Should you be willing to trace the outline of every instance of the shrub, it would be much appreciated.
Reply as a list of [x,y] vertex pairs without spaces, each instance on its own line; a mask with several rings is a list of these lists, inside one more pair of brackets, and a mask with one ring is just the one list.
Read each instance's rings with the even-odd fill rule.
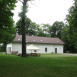
[[12,51],[11,54],[16,55],[14,54],[18,54],[18,51]]
[[66,53],[70,53],[70,51],[66,51]]

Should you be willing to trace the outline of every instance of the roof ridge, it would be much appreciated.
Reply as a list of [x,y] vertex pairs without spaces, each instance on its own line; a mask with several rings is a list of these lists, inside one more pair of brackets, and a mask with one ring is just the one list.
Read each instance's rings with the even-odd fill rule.
[[[31,36],[27,35],[25,36],[33,37],[37,37],[48,38],[54,38],[52,39],[57,38],[60,39],[57,37],[47,37],[43,36],[45,37],[41,36]],[[16,35],[19,36],[23,36],[21,35]]]
[[[42,43],[55,44],[64,44],[64,42],[58,38],[47,37],[35,36],[30,36],[28,34],[26,38],[28,43],[32,43],[30,42],[35,43]],[[12,41],[17,42],[22,42],[22,38],[20,37],[23,35],[16,35],[16,38]],[[19,39],[20,39],[20,40],[19,41]],[[36,41],[33,41],[34,40]],[[41,40],[42,40],[42,41],[41,42]],[[57,43],[57,41],[58,41],[58,42]]]

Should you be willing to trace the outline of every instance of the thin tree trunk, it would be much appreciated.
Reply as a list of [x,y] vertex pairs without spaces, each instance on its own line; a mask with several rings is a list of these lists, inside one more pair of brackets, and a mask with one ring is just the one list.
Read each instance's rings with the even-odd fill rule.
[[22,28],[22,57],[26,57],[27,56],[26,53],[26,38],[25,25],[25,19],[26,7],[26,0],[24,0],[23,4],[23,8],[22,19],[22,26],[21,24]]
[[3,48],[5,49],[3,49],[6,54],[7,54],[7,50],[6,49],[7,43],[4,43],[4,47]]

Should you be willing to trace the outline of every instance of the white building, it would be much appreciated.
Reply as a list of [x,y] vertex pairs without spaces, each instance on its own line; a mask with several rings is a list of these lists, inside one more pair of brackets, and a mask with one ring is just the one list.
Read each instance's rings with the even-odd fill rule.
[[[38,48],[40,49],[38,50],[31,50],[27,49],[27,53],[38,53],[42,54],[55,53],[63,53],[63,48],[64,42],[63,42],[58,38],[45,37],[31,36],[26,36],[26,40],[27,46],[32,45],[33,45]],[[8,55],[9,54],[13,51],[18,51],[18,53],[22,53],[22,36],[21,35],[17,35],[13,41],[12,43],[8,44],[7,45],[7,49],[6,47],[7,50]]]

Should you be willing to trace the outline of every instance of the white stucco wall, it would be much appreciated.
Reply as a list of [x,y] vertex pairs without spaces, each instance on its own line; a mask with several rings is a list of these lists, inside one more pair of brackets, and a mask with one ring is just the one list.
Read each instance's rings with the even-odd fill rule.
[[18,53],[21,53],[22,47],[21,43],[13,43],[12,46],[12,51],[18,51]]
[[[39,51],[38,49],[36,53],[41,53],[42,55],[42,53],[46,54],[54,52],[55,54],[55,48],[57,48],[57,53],[63,53],[63,45],[56,45],[44,44],[27,44],[27,46],[30,45],[34,45],[40,49]],[[22,47],[21,43],[13,43],[9,46],[12,46],[12,51],[18,51],[18,53],[21,53],[22,51]],[[27,53],[35,53],[34,50],[30,51],[32,50],[27,50]],[[47,52],[45,52],[45,48],[47,48]]]
[[62,45],[55,45],[55,48],[57,48],[57,53],[63,53],[63,50],[64,46]]
[[[57,48],[57,53],[63,53],[63,45],[56,45],[44,44],[31,44],[34,45],[40,49],[41,50],[37,50],[37,53],[45,53],[43,54],[48,53],[53,53],[51,52],[55,53],[55,48]],[[47,48],[47,52],[45,52],[45,48]],[[29,43],[28,45],[30,45]],[[34,52],[33,50],[32,52]]]
[[[6,48],[7,54],[10,54],[12,50],[12,43],[8,43],[10,44],[7,44]],[[10,46],[10,50],[8,49]]]

